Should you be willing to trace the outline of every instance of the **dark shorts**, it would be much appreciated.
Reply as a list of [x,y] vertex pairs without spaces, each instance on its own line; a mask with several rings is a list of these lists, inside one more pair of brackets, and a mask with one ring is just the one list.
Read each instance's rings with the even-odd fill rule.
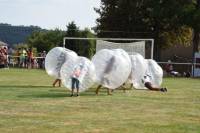
[[74,88],[79,89],[79,80],[75,78],[72,78],[72,89],[76,89]]

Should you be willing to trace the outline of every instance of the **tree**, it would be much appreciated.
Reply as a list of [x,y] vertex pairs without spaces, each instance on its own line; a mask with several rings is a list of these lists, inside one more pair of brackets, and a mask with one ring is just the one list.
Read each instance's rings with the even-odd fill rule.
[[[89,58],[91,58],[95,53],[96,49],[95,40],[82,40],[82,42],[80,42],[81,55],[83,55]],[[95,35],[87,28],[86,28],[82,31],[80,31],[80,36],[84,38],[95,38]]]
[[193,32],[193,38],[192,42],[193,46],[193,60],[194,58],[195,52],[199,52],[200,50],[200,0],[187,0],[187,5],[183,7],[182,14],[183,14],[181,20],[183,25],[186,25],[192,28]]
[[[174,45],[174,43],[178,44],[186,42],[187,44],[191,39],[191,30],[180,21],[183,17],[183,12],[187,6],[191,4],[191,0],[185,0],[187,1],[179,0],[148,0],[101,0],[101,6],[99,9],[95,9],[100,16],[97,20],[97,35],[101,37],[114,37],[149,38],[155,38],[155,56],[158,61],[160,56],[160,48],[164,48],[170,45]],[[183,30],[186,32],[188,31],[188,34],[179,32]],[[179,36],[174,38],[173,37],[174,35]]]
[[[67,29],[65,36],[68,37],[79,37],[80,35],[79,30],[79,26],[78,28],[73,20],[72,22],[68,23],[67,27],[66,25]],[[76,52],[77,53],[79,53],[79,46],[76,40],[66,40],[66,48],[67,48]]]
[[[66,48],[67,48],[74,51],[79,55],[84,56],[90,58],[95,52],[95,42],[91,40],[66,40]],[[70,22],[67,26],[66,36],[69,37],[78,37],[87,38],[91,38],[95,37],[93,33],[88,29],[86,28],[83,30],[78,30],[80,29],[76,26],[75,22],[71,21],[73,22]]]
[[63,36],[64,38],[64,32],[58,29],[54,29],[56,30],[44,31],[38,31],[33,33],[27,38],[27,42],[29,45],[29,47],[33,47],[37,48],[37,51],[40,52],[45,51],[43,50],[48,51],[54,47],[58,46],[62,46]]

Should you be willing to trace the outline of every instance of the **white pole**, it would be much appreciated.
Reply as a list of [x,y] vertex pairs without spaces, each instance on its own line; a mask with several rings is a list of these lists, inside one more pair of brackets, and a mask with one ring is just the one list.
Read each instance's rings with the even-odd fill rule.
[[63,39],[63,48],[65,48],[65,43],[66,45],[65,40],[65,36]]
[[153,59],[154,46],[154,39],[152,39],[152,43],[151,52],[151,59]]

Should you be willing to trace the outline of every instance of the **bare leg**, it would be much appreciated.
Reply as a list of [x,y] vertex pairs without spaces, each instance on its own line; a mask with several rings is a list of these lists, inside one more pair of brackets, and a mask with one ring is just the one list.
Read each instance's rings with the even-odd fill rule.
[[74,94],[74,88],[72,88],[72,91],[71,96],[75,95]]
[[107,94],[109,95],[113,95],[111,93],[111,89],[107,88]]
[[95,92],[97,96],[98,95],[99,91],[102,86],[103,85],[99,85],[96,90]]
[[161,91],[166,92],[168,90],[166,88],[162,88],[154,86],[149,82],[148,82],[146,83],[145,84],[145,88],[146,86],[149,90],[154,91]]
[[56,83],[59,82],[60,79],[56,79],[53,84],[53,87],[55,87]]
[[124,86],[123,88],[123,92],[125,93],[126,92],[126,88]]
[[123,90],[124,94],[126,91],[126,87],[124,87],[125,83],[122,85]]
[[59,78],[59,87],[61,87],[61,80]]
[[160,88],[155,87],[151,86],[153,87],[149,88],[150,90],[155,91],[160,91],[162,89]]
[[133,87],[133,83],[131,83],[130,88],[131,90]]
[[79,96],[79,88],[77,88],[77,96]]
[[124,93],[126,92],[126,88],[124,87],[125,83],[123,83],[120,87],[122,88]]

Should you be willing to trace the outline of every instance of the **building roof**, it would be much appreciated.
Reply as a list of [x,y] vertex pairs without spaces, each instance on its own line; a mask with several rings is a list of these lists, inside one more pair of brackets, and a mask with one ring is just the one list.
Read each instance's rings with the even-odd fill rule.
[[0,41],[0,46],[7,46],[9,44],[3,43],[5,42]]

